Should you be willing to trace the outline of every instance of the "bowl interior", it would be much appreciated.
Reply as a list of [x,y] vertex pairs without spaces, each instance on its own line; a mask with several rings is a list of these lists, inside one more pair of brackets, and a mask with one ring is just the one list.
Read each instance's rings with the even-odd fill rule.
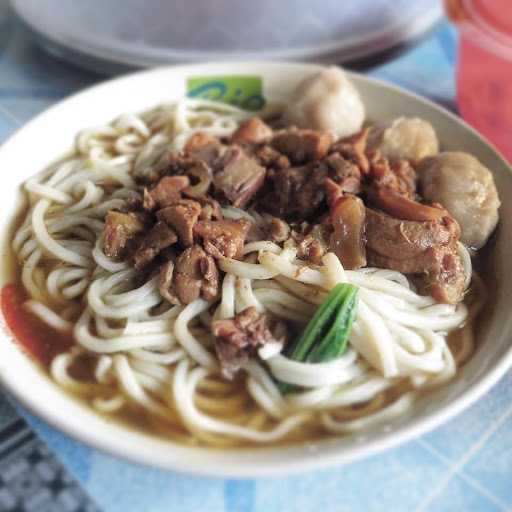
[[[452,382],[419,400],[407,414],[362,436],[317,442],[313,445],[226,451],[182,446],[125,428],[93,413],[90,409],[60,390],[15,344],[5,328],[4,320],[0,317],[0,379],[8,390],[27,407],[53,425],[78,439],[122,457],[163,468],[205,474],[243,477],[295,472],[345,462],[396,444],[436,426],[469,405],[498,380],[512,362],[512,352],[509,345],[512,326],[509,311],[512,300],[512,272],[506,272],[512,251],[512,239],[505,234],[512,230],[512,206],[505,201],[501,208],[499,226],[486,262],[485,274],[493,277],[490,304],[479,327],[476,352]],[[43,113],[25,126],[0,148],[0,167],[2,174],[0,197],[5,214],[0,218],[1,252],[6,261],[14,216],[20,207],[19,185],[71,148],[76,134],[80,129],[109,122],[122,112],[138,112],[161,102],[174,100],[184,96],[186,79],[190,77],[246,75],[261,77],[265,97],[283,101],[299,81],[319,68],[313,65],[274,63],[232,64],[234,63],[164,68],[135,74],[101,84],[72,97]],[[433,123],[444,150],[461,150],[471,153],[492,170],[502,200],[512,194],[512,176],[506,163],[478,134],[453,115],[425,100],[392,86],[357,75],[350,75],[363,97],[369,120],[384,121],[400,116],[418,116]],[[6,273],[2,278],[2,285],[8,280]]]

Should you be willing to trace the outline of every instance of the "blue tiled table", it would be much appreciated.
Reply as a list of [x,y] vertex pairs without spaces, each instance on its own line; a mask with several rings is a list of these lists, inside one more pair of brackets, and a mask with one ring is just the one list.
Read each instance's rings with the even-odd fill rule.
[[[70,439],[25,412],[21,411],[32,427],[101,508],[109,512],[161,512],[165,511],[256,512],[325,510],[331,512],[340,511],[479,511],[512,510],[512,376],[509,372],[495,388],[467,411],[437,430],[391,451],[339,468],[291,477],[242,481],[192,477],[140,467],[100,453]],[[0,2],[0,141],[48,106],[76,91],[98,81],[99,77],[59,62],[40,51],[12,20]],[[428,96],[450,108],[454,107],[454,86],[453,75],[456,46],[455,34],[447,24],[443,24],[428,40],[394,61],[372,71],[372,75],[394,82]],[[0,396],[0,427],[12,419],[13,411]],[[56,504],[48,509],[53,511],[68,510]]]

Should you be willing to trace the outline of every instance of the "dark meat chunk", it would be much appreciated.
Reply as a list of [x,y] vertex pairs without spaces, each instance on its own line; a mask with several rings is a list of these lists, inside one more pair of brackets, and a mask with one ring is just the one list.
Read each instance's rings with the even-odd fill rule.
[[439,205],[426,205],[416,201],[416,173],[406,161],[397,161],[391,167],[386,159],[381,158],[377,155],[372,161],[369,177],[369,183],[367,191],[369,202],[387,213],[400,219],[415,221],[422,221],[439,220],[449,215],[447,211]]
[[266,171],[255,159],[249,156],[239,147],[234,147],[230,148],[225,154],[218,166],[222,169],[215,173],[213,179],[216,190],[235,207],[244,207],[258,191],[264,183]]
[[321,159],[326,155],[333,141],[329,132],[322,132],[306,129],[289,128],[275,134],[271,143],[274,148],[288,157],[295,164],[300,164]]
[[370,166],[369,160],[366,155],[366,151],[368,136],[370,130],[369,128],[365,128],[354,135],[342,139],[338,141],[332,146],[331,150],[335,152],[339,152],[344,158],[349,160],[355,164],[363,174],[368,173]]
[[431,268],[424,282],[423,292],[430,295],[439,302],[454,304],[462,300],[465,289],[465,275],[463,266],[455,244],[447,247],[434,249],[433,259],[436,263]]
[[388,161],[377,153],[372,155],[370,169],[368,176],[370,190],[370,194],[375,190],[384,188],[391,190],[396,193],[412,200],[416,199],[416,173],[409,163],[405,161],[394,162],[391,166]]
[[222,155],[225,150],[225,146],[223,146],[217,138],[209,134],[201,132],[199,132],[192,135],[188,140],[184,147],[184,153],[197,159],[202,160],[210,167],[212,167],[218,158]]
[[203,239],[203,244],[206,251],[213,256],[219,258],[223,257],[241,259],[245,239],[252,223],[244,219],[233,220],[227,219],[216,221],[199,221],[195,226],[194,233]]
[[457,224],[452,218],[448,217],[438,220],[421,222],[400,220],[381,212],[366,208],[366,227],[367,247],[377,253],[395,259],[405,259],[414,258],[431,247],[442,245],[448,245],[459,238],[460,232]]
[[244,363],[248,362],[249,358],[253,355],[258,347],[275,340],[273,335],[269,328],[266,316],[257,312],[255,308],[251,306],[238,313],[235,317],[230,319],[216,320],[212,322],[212,332],[216,338],[215,345],[217,355],[221,364],[223,376],[231,380]]
[[455,303],[461,300],[464,289],[464,273],[463,266],[457,251],[457,244],[460,234],[460,229],[455,220],[448,216],[438,220],[422,221],[408,221],[396,219],[384,213],[366,209],[367,221],[366,227],[368,263],[372,265],[395,270],[408,274],[416,274],[421,276],[422,289],[432,294],[435,299],[442,302]]
[[289,225],[283,220],[274,216],[267,224],[268,238],[273,241],[280,243],[286,241],[290,237],[291,229]]
[[184,153],[173,153],[169,158],[165,173],[170,176],[184,180],[188,180],[186,185],[181,191],[185,196],[195,198],[206,195],[209,191],[210,186],[212,182],[212,171],[210,165],[198,156],[191,155]]
[[278,151],[269,145],[263,145],[256,150],[254,154],[258,160],[261,165],[267,168],[273,168],[282,169],[287,168],[291,166],[289,158]]
[[365,206],[361,199],[352,195],[348,195],[339,198],[331,208],[331,220],[334,231],[331,237],[330,244],[331,249],[335,252],[342,264],[347,269],[357,269],[366,266],[365,233]]
[[150,190],[144,188],[143,207],[144,209],[149,210],[160,209],[175,203],[181,199],[181,191],[189,186],[190,182],[188,176],[165,176],[157,183],[155,187]]
[[302,259],[307,261],[315,265],[321,264],[322,257],[329,251],[329,238],[330,240],[332,228],[326,224],[316,224],[312,226],[307,223],[304,223],[293,231],[292,235],[297,244],[297,256]]
[[415,170],[407,160],[393,161],[390,167],[397,179],[401,184],[402,189],[405,191],[405,195],[410,198],[414,199],[416,195],[417,183],[417,175]]
[[139,184],[149,186],[153,185],[154,186],[165,176],[174,176],[183,174],[183,171],[193,165],[195,160],[183,153],[179,153],[172,151],[166,151],[160,156],[159,160],[143,172],[136,176],[136,178]]
[[257,117],[253,117],[243,122],[233,134],[231,137],[231,142],[237,144],[260,144],[270,139],[273,134],[273,130],[263,121]]
[[361,192],[361,173],[358,167],[354,164],[340,155],[339,153],[335,153],[326,157],[322,162],[328,167],[328,177],[334,182],[339,185],[341,191],[353,194],[357,194]]
[[268,183],[267,188],[269,192],[262,201],[263,206],[274,215],[288,219],[309,219],[316,213],[327,195],[327,200],[331,201],[345,192],[356,193],[361,192],[361,175],[357,166],[335,153],[328,156],[319,162],[314,162],[301,167],[292,167],[279,170],[275,169],[268,171]]
[[134,265],[136,269],[141,269],[151,262],[163,249],[168,247],[177,242],[177,237],[175,231],[168,226],[163,222],[157,222],[145,236],[141,241],[134,255]]
[[421,292],[430,295],[439,302],[454,304],[463,299],[465,280],[464,268],[458,254],[456,243],[445,246],[435,246],[429,248],[414,258],[399,260],[383,256],[373,251],[368,251],[368,259],[370,264],[377,267],[392,269],[407,274],[418,275],[417,283]]
[[167,295],[161,294],[172,303],[188,304],[200,297],[209,301],[217,299],[219,292],[219,273],[212,256],[208,255],[199,245],[194,245],[181,253],[172,269],[169,263],[166,269],[161,271],[160,278],[160,285],[165,287]]
[[135,213],[126,213],[110,210],[105,217],[105,223],[103,232],[104,242],[104,251],[107,256],[113,258],[121,258],[125,256],[131,241],[144,230],[144,224]]
[[313,163],[302,167],[295,167],[279,170],[272,170],[268,172],[268,181],[269,193],[265,195],[262,201],[263,206],[274,215],[288,219],[308,219],[316,212],[325,198],[324,182],[328,172],[325,166]]
[[182,200],[177,203],[166,208],[162,209],[157,212],[157,216],[159,220],[164,222],[175,229],[178,235],[180,242],[183,246],[188,247],[193,244],[193,229],[202,211],[201,205],[197,202],[192,200]]

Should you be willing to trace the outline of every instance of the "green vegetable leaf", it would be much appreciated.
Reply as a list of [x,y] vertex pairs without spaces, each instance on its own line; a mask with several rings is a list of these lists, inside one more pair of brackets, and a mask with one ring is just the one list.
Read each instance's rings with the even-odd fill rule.
[[358,303],[357,299],[358,289],[350,285],[346,285],[342,303],[337,312],[333,323],[327,334],[312,349],[309,353],[306,360],[313,363],[324,362],[340,357],[345,352],[350,332],[357,313],[357,307]]
[[[357,312],[358,296],[358,287],[345,283],[340,283],[333,288],[326,299],[318,309],[303,333],[286,354],[287,357],[296,361],[316,363],[324,362],[341,357],[346,350],[348,340]],[[297,386],[285,383],[279,382],[278,386],[282,393],[286,393],[295,390]]]

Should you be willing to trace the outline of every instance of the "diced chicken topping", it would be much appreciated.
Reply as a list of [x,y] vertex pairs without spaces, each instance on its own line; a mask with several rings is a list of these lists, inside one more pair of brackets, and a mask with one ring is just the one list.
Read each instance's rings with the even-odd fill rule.
[[263,121],[256,116],[241,123],[238,129],[233,134],[231,138],[231,142],[237,144],[260,144],[270,139],[273,134],[273,130]]
[[222,154],[225,148],[220,142],[219,139],[206,133],[198,132],[190,137],[184,147],[184,153],[187,155],[203,161],[210,167],[214,165],[216,161]]
[[271,144],[276,150],[285,155],[295,164],[301,164],[322,159],[327,153],[333,141],[332,136],[327,132],[322,132],[306,129],[298,129],[290,128],[276,133],[272,139]]
[[276,339],[275,338],[269,328],[266,315],[257,312],[255,308],[251,306],[238,313],[234,318],[217,320],[212,323],[212,332],[216,338],[215,342],[215,346],[218,357],[222,367],[223,375],[227,378],[232,379],[241,366],[248,361],[250,356],[254,354],[256,348]]
[[166,207],[175,203],[181,199],[181,193],[185,188],[189,186],[190,182],[188,176],[165,176],[150,190],[144,188],[143,207],[147,210],[153,210]]
[[239,147],[234,146],[227,151],[218,166],[220,169],[214,174],[213,181],[217,192],[235,207],[244,207],[255,195],[263,185],[265,178],[266,170],[253,158],[249,156]]
[[290,167],[291,165],[289,158],[278,151],[271,146],[266,144],[255,150],[255,155],[261,165],[267,168],[271,168],[282,169]]
[[188,304],[201,297],[206,300],[211,301],[218,298],[219,290],[219,273],[212,256],[208,255],[199,245],[194,245],[182,252],[173,266],[168,263],[166,268],[160,272],[160,291],[164,297],[172,303],[178,304]]
[[197,202],[192,200],[182,200],[177,203],[160,210],[157,213],[157,218],[172,227],[178,235],[180,243],[187,248],[192,245],[194,240],[193,233],[194,227],[202,211],[201,205]]
[[107,256],[113,258],[120,258],[126,255],[127,250],[130,243],[139,234],[144,231],[144,225],[135,213],[123,213],[118,211],[110,210],[105,217],[105,224],[103,233],[104,245],[104,251]]
[[[153,167],[135,178],[140,186],[135,200],[125,203],[126,212],[110,211],[105,217],[104,250],[109,257],[127,260],[145,275],[158,276],[158,289],[164,302],[186,305],[200,298],[212,302],[219,299],[222,276],[217,263],[224,268],[225,258],[258,264],[258,251],[243,255],[246,241],[271,241],[279,245],[295,244],[297,257],[312,265],[322,265],[323,256],[331,250],[346,269],[358,269],[368,265],[395,270],[410,276],[420,293],[431,294],[437,301],[454,304],[462,300],[466,281],[458,244],[462,229],[462,242],[478,247],[485,242],[497,223],[499,201],[490,171],[469,156],[461,153],[438,153],[437,137],[428,123],[404,118],[379,129],[361,128],[365,113],[344,74],[332,67],[299,85],[304,97],[289,105],[281,121],[293,118],[296,125],[275,131],[257,116],[241,123],[231,136],[216,137],[205,133],[194,133],[179,153],[164,153]],[[215,349],[225,376],[231,379],[262,344],[275,340],[276,320],[270,313],[262,314],[250,306],[229,319],[213,320],[210,328],[215,337]],[[239,209],[245,209],[254,221],[247,220]]]
[[205,250],[214,257],[221,258],[223,257],[239,259],[242,255],[242,251],[247,234],[251,225],[249,221],[242,219],[237,220],[223,219],[225,220],[213,221],[206,220],[198,222],[195,226],[194,233],[202,239]]
[[176,243],[177,239],[176,232],[163,222],[157,222],[146,235],[145,235],[134,254],[134,264],[136,269],[141,269],[147,265],[164,249]]

